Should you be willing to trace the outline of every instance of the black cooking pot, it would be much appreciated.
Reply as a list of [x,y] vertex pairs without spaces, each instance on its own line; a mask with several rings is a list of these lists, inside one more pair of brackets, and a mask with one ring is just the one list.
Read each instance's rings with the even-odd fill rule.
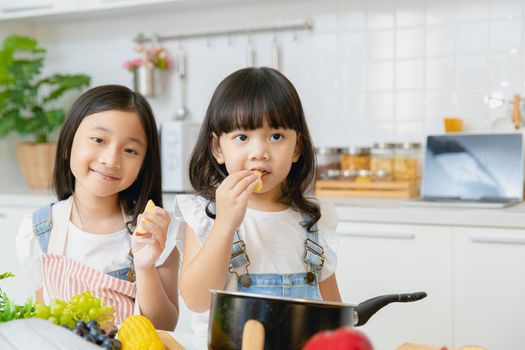
[[246,322],[250,320],[256,320],[264,326],[264,349],[278,350],[283,349],[300,350],[311,336],[322,330],[333,330],[343,326],[359,326],[365,324],[372,315],[387,304],[394,302],[410,302],[419,300],[426,297],[426,292],[421,292],[406,294],[396,294],[380,296],[364,301],[356,306],[349,304],[301,299],[295,299],[235,292],[212,291],[212,302],[210,312],[208,343],[208,348],[216,350],[236,350],[241,349],[243,329]]

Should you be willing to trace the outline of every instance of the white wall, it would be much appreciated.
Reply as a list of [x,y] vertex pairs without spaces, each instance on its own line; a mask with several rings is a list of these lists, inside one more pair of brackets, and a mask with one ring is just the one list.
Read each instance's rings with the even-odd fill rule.
[[[346,146],[352,144],[364,145],[383,140],[423,140],[424,134],[442,132],[442,119],[446,114],[465,118],[467,130],[489,130],[493,119],[508,112],[506,106],[491,111],[483,99],[489,95],[511,98],[514,93],[524,93],[523,22],[525,0],[323,0],[304,1],[252,1],[246,4],[198,5],[193,7],[151,9],[146,12],[127,14],[112,12],[84,17],[50,19],[24,23],[24,29],[34,33],[49,50],[47,71],[88,73],[93,77],[93,84],[118,83],[131,86],[131,74],[121,67],[124,61],[135,56],[132,39],[139,32],[164,35],[300,22],[309,17],[314,19],[313,33],[287,33],[254,35],[251,39],[257,53],[257,65],[271,65],[271,44],[275,39],[282,51],[282,70],[292,81],[300,93],[316,144]],[[232,71],[245,66],[247,36],[237,36],[164,43],[172,54],[182,49],[188,55],[188,107],[194,120],[201,120],[213,90],[220,80]],[[178,106],[177,79],[171,74],[166,94],[150,99],[159,121],[170,119]],[[0,33],[7,33],[0,22]]]

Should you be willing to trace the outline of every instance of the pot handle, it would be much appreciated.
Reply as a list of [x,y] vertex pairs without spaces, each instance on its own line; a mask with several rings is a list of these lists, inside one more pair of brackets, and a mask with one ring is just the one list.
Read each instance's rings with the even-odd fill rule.
[[413,302],[425,298],[428,294],[425,292],[416,292],[414,293],[385,295],[372,298],[358,304],[355,311],[354,326],[360,326],[365,324],[370,318],[373,315],[382,308],[387,305],[394,302]]

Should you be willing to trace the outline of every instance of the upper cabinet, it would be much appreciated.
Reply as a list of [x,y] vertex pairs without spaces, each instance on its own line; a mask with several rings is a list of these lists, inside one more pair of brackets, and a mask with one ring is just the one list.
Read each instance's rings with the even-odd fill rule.
[[30,18],[32,19],[57,15],[81,15],[98,11],[105,12],[111,9],[115,11],[138,8],[149,8],[151,9],[165,6],[172,6],[195,7],[213,3],[227,3],[238,2],[242,3],[258,0],[218,0],[214,1],[206,0],[19,0],[15,1],[11,0],[0,0],[0,21],[7,20]]
[[77,6],[76,11],[96,10],[109,9],[123,8],[137,6],[156,5],[154,4],[171,3],[182,2],[184,1],[189,2],[186,0],[87,0],[83,1],[81,0],[77,0]]
[[54,14],[59,14],[74,11],[76,7],[76,2],[67,0],[19,0],[15,1],[9,0],[0,0],[0,20],[4,20],[28,17],[42,16]]

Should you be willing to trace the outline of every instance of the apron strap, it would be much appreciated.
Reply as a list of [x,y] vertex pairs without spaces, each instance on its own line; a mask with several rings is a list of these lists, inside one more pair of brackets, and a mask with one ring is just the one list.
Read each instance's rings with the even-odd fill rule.
[[51,232],[48,249],[48,254],[60,255],[64,255],[67,238],[69,221],[70,221],[71,212],[72,208],[73,198],[71,195],[69,198],[62,203],[56,203],[57,207],[56,210],[60,210],[60,213],[54,217],[54,223]]

